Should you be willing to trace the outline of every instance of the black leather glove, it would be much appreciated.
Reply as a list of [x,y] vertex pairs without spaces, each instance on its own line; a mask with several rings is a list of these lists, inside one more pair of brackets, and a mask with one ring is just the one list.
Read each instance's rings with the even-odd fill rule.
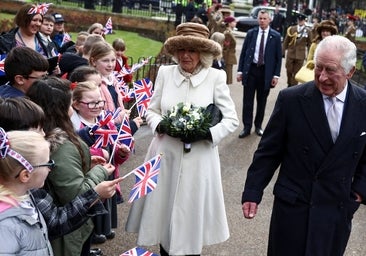
[[190,143],[202,140],[212,140],[211,133],[209,129],[208,129],[202,133],[194,135],[195,136],[190,136],[181,138],[181,141],[185,143]]
[[214,126],[222,120],[222,114],[220,110],[215,104],[211,103],[206,108],[205,113],[210,115],[211,121],[211,127]]
[[177,137],[175,138],[179,137],[179,134],[177,134],[171,131],[167,126],[165,122],[161,121],[158,125],[156,129],[156,131],[160,134],[166,134],[172,137]]

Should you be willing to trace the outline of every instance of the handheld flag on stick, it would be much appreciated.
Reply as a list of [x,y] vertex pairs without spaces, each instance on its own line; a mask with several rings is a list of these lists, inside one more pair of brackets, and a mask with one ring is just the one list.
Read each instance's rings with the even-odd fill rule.
[[110,34],[112,34],[113,30],[112,29],[112,22],[111,17],[109,17],[103,30],[103,31],[105,35]]
[[64,33],[63,39],[61,45],[61,46],[70,41],[71,41],[71,37],[68,33]]
[[129,120],[126,114],[124,117],[118,132],[118,135],[115,143],[114,143],[109,163],[111,163],[113,157],[116,149],[117,143],[118,142],[119,142],[129,147],[130,151],[133,151],[134,143],[134,139],[132,136],[131,129],[129,124]]
[[129,122],[129,119],[127,115],[124,115],[123,121],[122,121],[119,134],[118,135],[117,141],[126,145],[130,148],[131,151],[133,151],[134,142],[134,138],[133,138]]
[[140,198],[146,195],[151,192],[156,188],[158,179],[158,175],[160,170],[160,166],[161,154],[159,154],[135,169],[123,177],[124,178],[134,172],[136,178],[136,182],[131,190],[130,195],[128,202],[131,203],[135,200]]
[[153,85],[151,81],[147,78],[146,78],[144,79],[143,79],[133,83],[134,86],[135,96],[137,104],[137,109],[140,117],[144,117],[146,113],[148,107],[150,103],[151,98],[153,91]]
[[6,75],[5,72],[5,61],[7,54],[1,54],[0,57],[0,76],[4,76]]
[[129,250],[121,254],[120,256],[158,256],[158,255],[148,251],[142,248],[136,247],[134,248]]

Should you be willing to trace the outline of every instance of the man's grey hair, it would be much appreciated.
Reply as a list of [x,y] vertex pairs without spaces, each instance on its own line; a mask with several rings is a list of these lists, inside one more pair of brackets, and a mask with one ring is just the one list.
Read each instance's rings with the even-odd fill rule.
[[320,42],[316,48],[314,55],[315,65],[317,60],[317,56],[320,51],[327,50],[331,50],[332,54],[340,55],[341,59],[340,65],[346,73],[349,73],[353,67],[355,67],[357,59],[357,49],[354,43],[350,41],[350,40],[343,36],[337,35],[333,35],[324,38]]

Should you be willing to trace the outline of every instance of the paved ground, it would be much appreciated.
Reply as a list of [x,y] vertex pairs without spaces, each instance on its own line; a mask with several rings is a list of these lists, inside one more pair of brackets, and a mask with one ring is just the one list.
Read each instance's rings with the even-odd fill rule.
[[[239,129],[219,145],[221,159],[222,171],[222,176],[227,214],[231,235],[229,239],[225,242],[220,244],[207,247],[203,249],[202,255],[208,255],[223,256],[227,255],[234,256],[262,256],[266,255],[267,240],[270,215],[273,198],[272,194],[273,180],[266,190],[264,196],[263,201],[260,205],[258,214],[254,220],[245,220],[242,215],[240,200],[247,169],[249,165],[260,138],[253,133],[249,137],[242,139],[238,139],[238,135],[242,128],[242,124]],[[104,244],[98,246],[103,249],[104,255],[117,256],[127,250],[136,246],[136,235],[124,232],[124,227],[130,206],[128,203],[124,203],[119,206],[119,226],[116,230],[116,237],[112,240],[108,241]],[[364,206],[361,206],[354,219],[353,230],[349,244],[345,256],[362,256],[366,255],[366,248],[365,244],[366,238],[366,211]],[[139,130],[135,136],[136,140],[136,153],[131,155],[129,160],[122,166],[121,175],[125,174],[142,163],[148,146],[151,139],[151,131],[145,126]],[[279,84],[275,89],[272,89],[268,99],[267,108],[264,124],[265,125],[271,113],[279,91],[286,87],[286,76],[283,68]],[[241,117],[242,87],[238,82],[230,86],[232,97],[235,102],[239,118]],[[131,175],[122,185],[122,190],[126,198],[133,183],[134,179]],[[243,39],[241,35],[237,39],[237,52],[240,54]],[[156,246],[146,248],[157,254],[160,252]]]

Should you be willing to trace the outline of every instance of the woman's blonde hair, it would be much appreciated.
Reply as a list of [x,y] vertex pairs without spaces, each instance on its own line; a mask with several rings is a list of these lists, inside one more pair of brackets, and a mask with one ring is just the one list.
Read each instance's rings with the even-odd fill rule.
[[[38,164],[40,153],[45,148],[49,149],[49,144],[44,137],[44,136],[37,132],[33,131],[11,131],[6,133],[7,137],[9,141],[9,148],[19,154],[24,158],[32,165]],[[8,155],[5,155],[4,158],[0,158],[0,180],[5,184],[9,182],[15,181],[15,177],[19,172],[25,168],[19,161]],[[9,201],[9,196],[19,200],[20,198],[15,195],[14,193],[7,189],[4,185],[0,185],[0,201],[5,201],[9,203],[14,204],[14,202]]]

